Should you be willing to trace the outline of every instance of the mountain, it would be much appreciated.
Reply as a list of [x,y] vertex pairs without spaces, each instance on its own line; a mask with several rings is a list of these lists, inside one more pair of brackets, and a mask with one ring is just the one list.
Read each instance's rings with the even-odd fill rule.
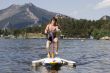
[[104,15],[106,16],[101,17],[100,20],[110,20],[110,16]]
[[15,29],[23,28],[36,25],[44,23],[49,21],[50,19],[51,18],[56,15],[56,13],[48,11],[44,9],[37,7],[31,3],[26,3],[28,4],[20,5],[16,5],[14,4],[5,9],[1,10],[0,11],[0,29],[9,28],[17,28]]

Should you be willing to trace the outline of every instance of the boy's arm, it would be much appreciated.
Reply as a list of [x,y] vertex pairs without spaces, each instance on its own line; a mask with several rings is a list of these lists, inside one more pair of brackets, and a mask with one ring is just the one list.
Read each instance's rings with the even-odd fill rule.
[[56,28],[56,31],[60,31],[60,27],[59,24]]
[[46,35],[48,32],[48,25],[47,25],[44,32],[45,32]]

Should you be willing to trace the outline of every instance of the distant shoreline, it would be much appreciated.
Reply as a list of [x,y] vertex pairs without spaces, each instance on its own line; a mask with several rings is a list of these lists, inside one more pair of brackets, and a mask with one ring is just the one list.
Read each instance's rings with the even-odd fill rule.
[[[26,38],[26,37],[14,38],[10,38],[4,37],[0,37],[0,39],[48,39],[45,37],[30,37]],[[96,39],[84,38],[61,38],[59,39],[70,40],[83,40],[81,41],[86,40],[110,40],[110,39]]]
[[[46,39],[46,36],[44,34],[40,33],[26,33],[28,34],[21,35],[21,34],[17,36],[11,35],[5,36],[1,35],[0,38],[1,39]],[[79,38],[65,37],[61,37],[59,38],[64,39],[77,40],[95,40],[94,38]],[[96,39],[97,40],[110,40],[110,37],[108,36],[104,36],[106,37],[102,37],[98,39]]]

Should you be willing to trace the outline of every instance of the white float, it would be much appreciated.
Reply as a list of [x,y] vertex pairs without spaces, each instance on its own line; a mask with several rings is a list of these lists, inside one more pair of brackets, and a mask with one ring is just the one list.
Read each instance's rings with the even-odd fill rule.
[[32,61],[32,66],[35,67],[44,66],[46,64],[55,65],[59,64],[63,66],[66,65],[72,67],[76,67],[76,62],[67,60],[65,59],[60,58],[56,57],[54,58],[46,58],[38,60]]

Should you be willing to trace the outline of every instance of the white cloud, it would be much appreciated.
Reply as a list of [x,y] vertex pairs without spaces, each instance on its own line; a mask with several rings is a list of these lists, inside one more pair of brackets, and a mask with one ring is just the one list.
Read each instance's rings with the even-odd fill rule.
[[95,8],[96,9],[100,9],[110,7],[110,0],[103,0],[97,4]]

